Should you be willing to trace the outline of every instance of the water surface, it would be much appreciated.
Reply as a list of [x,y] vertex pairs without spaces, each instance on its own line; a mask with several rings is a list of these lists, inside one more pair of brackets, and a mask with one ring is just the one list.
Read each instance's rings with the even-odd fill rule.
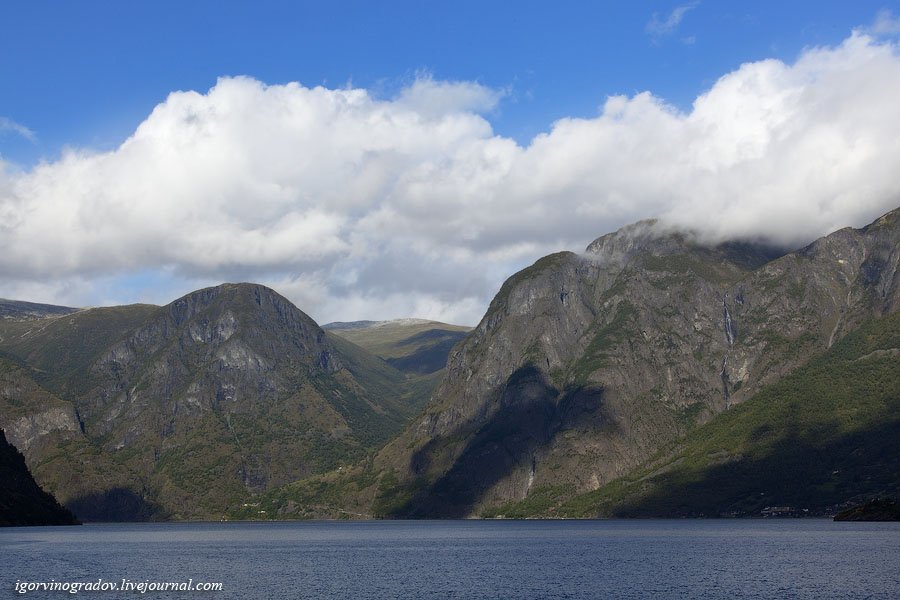
[[188,581],[223,582],[222,592],[147,592],[146,598],[295,598],[330,599],[409,598],[473,599],[709,598],[900,598],[900,523],[835,523],[824,520],[616,520],[604,521],[430,521],[142,524],[115,524],[62,528],[0,528],[0,598],[141,597],[142,593],[50,592],[14,593],[15,581]]

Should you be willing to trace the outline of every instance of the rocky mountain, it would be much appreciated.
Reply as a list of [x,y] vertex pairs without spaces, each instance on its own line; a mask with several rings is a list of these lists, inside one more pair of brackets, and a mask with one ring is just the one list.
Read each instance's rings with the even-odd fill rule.
[[624,517],[769,516],[825,516],[874,498],[900,496],[900,316],[899,312],[870,319],[819,355],[734,408],[719,415],[662,450],[636,470],[592,492],[571,496],[573,490],[557,487],[534,491],[529,498],[494,508],[486,514],[510,516]]
[[69,503],[79,496],[83,490],[94,490],[107,486],[113,488],[118,484],[127,481],[127,473],[91,443],[85,434],[76,406],[72,403],[61,399],[40,386],[31,376],[28,370],[4,359],[0,359],[0,425],[6,432],[6,437],[23,455],[32,472],[43,488],[53,491],[65,503]]
[[93,309],[35,320],[11,320],[0,324],[0,349],[6,357],[11,382],[0,413],[0,424],[15,432],[13,440],[37,466],[35,475],[85,519],[218,518],[231,506],[248,502],[256,493],[357,460],[398,432],[425,400],[406,375],[348,341],[325,332],[301,311],[271,289],[252,284],[228,284],[194,292],[163,307],[143,305]]
[[28,470],[23,455],[7,441],[4,432],[0,429],[0,526],[49,525],[73,525],[78,523],[73,514],[64,508],[49,494],[39,487]]
[[403,372],[421,375],[429,375],[437,373],[445,367],[450,351],[472,328],[421,319],[398,319],[387,321],[360,321],[346,323],[342,322],[326,324],[323,328],[354,343],[381,358]]
[[724,413],[731,416],[744,403],[866,323],[893,314],[900,304],[900,209],[859,230],[845,228],[790,254],[746,242],[706,246],[689,233],[668,231],[657,222],[641,222],[595,240],[582,255],[565,252],[549,256],[507,280],[477,327],[450,355],[446,376],[424,413],[378,455],[373,468],[382,478],[379,505],[386,515],[419,517],[487,515],[499,507],[554,493],[557,499],[587,494],[639,469],[669,444]]
[[638,223],[597,239],[581,254],[563,252],[546,257],[506,281],[473,331],[430,322],[376,322],[332,324],[325,330],[271,289],[245,283],[196,291],[164,307],[137,305],[0,319],[0,425],[23,452],[37,480],[85,519],[542,516],[656,516],[755,515],[778,509],[823,514],[847,504],[899,493],[900,389],[900,214],[898,209],[862,229],[842,229],[793,253],[744,241],[710,245],[689,232],[669,230],[655,220]]

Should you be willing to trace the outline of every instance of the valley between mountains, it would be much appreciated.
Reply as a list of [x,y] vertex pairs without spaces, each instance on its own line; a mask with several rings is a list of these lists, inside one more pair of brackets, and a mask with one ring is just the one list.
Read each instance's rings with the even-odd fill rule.
[[643,221],[597,239],[580,254],[561,252],[541,259],[505,282],[475,328],[418,320],[327,324],[323,328],[274,290],[255,284],[225,284],[191,293],[165,306],[137,305],[82,309],[0,300],[0,428],[23,456],[36,482],[81,520],[139,520],[663,516],[757,516],[778,506],[786,514],[830,514],[839,507],[900,493],[900,208],[861,229],[844,228],[792,252],[745,241],[706,245],[689,232],[671,230],[656,221]]

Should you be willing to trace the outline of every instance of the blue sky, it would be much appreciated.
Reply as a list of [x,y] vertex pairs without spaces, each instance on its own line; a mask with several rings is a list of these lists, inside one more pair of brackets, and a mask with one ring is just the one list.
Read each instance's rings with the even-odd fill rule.
[[505,278],[543,255],[560,250],[581,251],[592,239],[638,219],[657,217],[711,242],[741,237],[797,246],[845,225],[861,226],[900,203],[900,6],[895,2],[422,2],[8,1],[0,8],[0,296],[80,306],[134,302],[165,303],[198,287],[245,279],[273,286],[319,321],[416,317],[474,324]]
[[[56,157],[65,144],[107,150],[119,145],[172,90],[208,90],[221,75],[248,75],[270,84],[298,81],[308,86],[340,87],[349,83],[389,96],[424,71],[439,79],[476,81],[509,94],[489,118],[496,132],[524,143],[562,117],[595,115],[607,96],[648,91],[684,109],[720,76],[743,63],[767,58],[794,59],[804,47],[837,44],[854,28],[870,24],[879,10],[891,9],[891,2],[569,2],[485,2],[359,1],[301,2],[157,1],[151,2],[10,0],[0,6],[0,21],[5,23],[0,41],[0,115],[31,130],[33,139],[7,133],[0,138],[0,156],[23,165]],[[670,32],[654,32],[647,28],[655,18],[664,23],[678,7],[690,7]]]

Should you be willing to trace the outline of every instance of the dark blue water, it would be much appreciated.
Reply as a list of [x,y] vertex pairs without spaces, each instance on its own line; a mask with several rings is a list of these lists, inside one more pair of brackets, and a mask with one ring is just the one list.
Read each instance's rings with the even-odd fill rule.
[[[90,525],[71,528],[0,528],[0,597],[40,598],[89,597],[98,598],[301,598],[346,599],[367,598],[516,599],[539,598],[900,598],[900,523],[835,523],[823,520],[691,520],[683,521],[563,521],[335,522]],[[111,593],[15,592],[16,581],[96,581],[101,578],[111,582],[186,581],[223,582],[220,592]]]

